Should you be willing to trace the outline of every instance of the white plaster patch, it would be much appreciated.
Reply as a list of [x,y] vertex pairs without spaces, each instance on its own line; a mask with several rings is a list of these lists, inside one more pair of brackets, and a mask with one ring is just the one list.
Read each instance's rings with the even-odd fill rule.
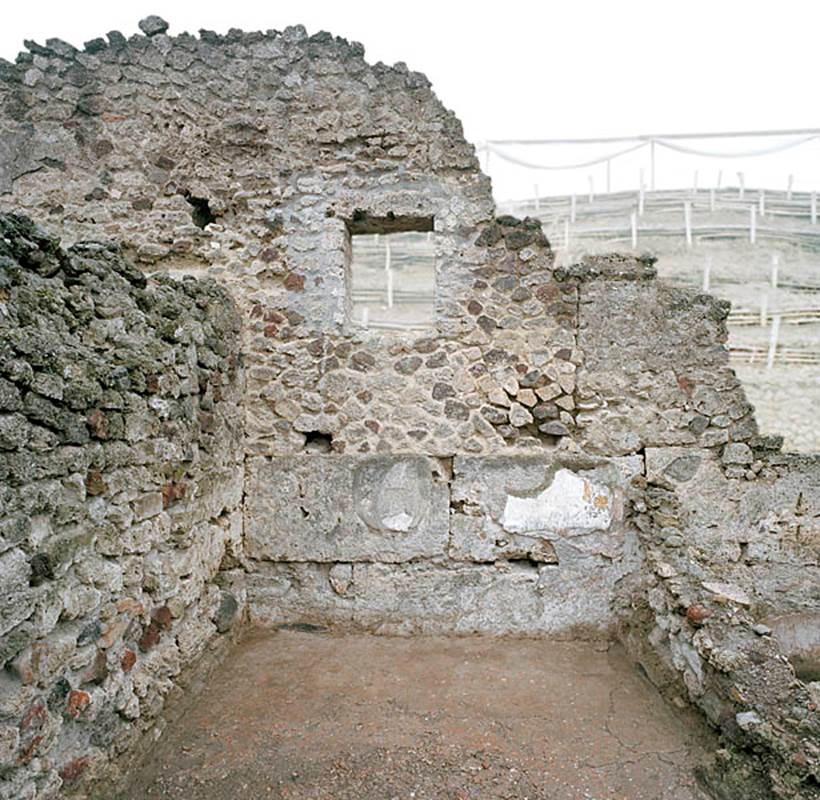
[[382,518],[382,523],[385,528],[396,531],[405,532],[409,530],[413,523],[413,518],[411,515],[404,512],[399,512],[399,513]]
[[609,528],[613,514],[613,494],[609,487],[591,482],[566,469],[561,469],[556,474],[551,485],[534,497],[517,497],[509,494],[500,522],[503,528],[510,532],[520,533],[540,531],[562,531],[570,529],[585,533]]

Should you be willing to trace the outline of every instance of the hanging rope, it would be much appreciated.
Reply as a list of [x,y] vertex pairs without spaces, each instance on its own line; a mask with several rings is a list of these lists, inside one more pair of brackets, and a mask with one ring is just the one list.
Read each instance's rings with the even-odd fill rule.
[[504,152],[495,146],[486,142],[480,150],[494,154],[501,158],[501,159],[525,168],[539,170],[562,170],[582,168],[599,164],[616,158],[645,147],[649,142],[641,142],[633,146],[605,156],[584,162],[565,165],[554,165],[536,164],[516,158]]
[[761,156],[784,151],[805,144],[818,138],[819,137],[813,135],[795,141],[784,143],[767,148],[733,153],[729,152],[713,152],[687,147],[662,140],[655,140],[657,144],[671,150],[693,155],[718,158],[740,158]]
[[[675,143],[666,138],[635,137],[641,140],[632,146],[606,155],[582,162],[567,164],[539,164],[515,157],[505,152],[492,142],[486,142],[479,147],[480,151],[494,154],[503,160],[524,168],[536,170],[568,170],[584,168],[604,163],[653,144],[675,151],[691,155],[714,158],[745,158],[762,156],[785,151],[803,145],[820,138],[817,132],[807,136],[765,148],[738,152],[718,152],[689,147]],[[538,145],[545,146],[559,143],[544,139],[543,141],[531,141],[509,142],[510,145]],[[562,140],[560,144],[589,144],[594,142],[581,140]],[[759,135],[777,135],[773,132]],[[694,136],[690,138],[710,138],[707,136],[699,137]],[[681,136],[676,138],[689,138]]]

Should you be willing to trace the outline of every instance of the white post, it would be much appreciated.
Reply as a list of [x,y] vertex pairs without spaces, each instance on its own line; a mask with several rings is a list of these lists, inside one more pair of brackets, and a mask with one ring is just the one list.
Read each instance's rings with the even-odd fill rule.
[[762,219],[765,215],[765,191],[760,189],[759,200],[759,214]]
[[778,284],[779,254],[772,254],[771,261],[771,284],[772,288],[777,288]]
[[737,175],[739,183],[739,199],[744,199],[745,189],[745,176],[743,172],[738,172]]
[[793,181],[794,177],[793,174],[789,174],[787,184],[787,200],[790,201],[792,200]]
[[692,236],[691,213],[691,203],[687,200],[684,204],[684,211],[685,233],[687,247],[692,247]]
[[780,318],[780,314],[774,314],[771,332],[766,366],[767,370],[771,370],[774,364],[778,341],[779,336]]
[[576,221],[576,210],[577,204],[576,195],[572,194],[570,201],[570,221],[574,224]]
[[765,292],[761,297],[760,314],[760,327],[766,327],[767,323],[768,315],[768,296]]
[[750,230],[749,228],[750,243],[754,245],[756,242],[756,216],[757,210],[756,206],[752,205],[750,207]]
[[642,190],[645,186],[645,181],[644,176],[645,172],[644,168],[640,168],[639,171],[639,190]]
[[817,194],[815,190],[811,194],[811,213],[810,211],[811,219],[811,224],[816,226],[817,222]]
[[698,179],[699,175],[697,170],[694,171],[693,180],[693,194],[697,196],[698,188]]
[[362,316],[361,323],[364,328],[367,328],[369,325],[369,309],[366,305],[362,310]]
[[565,220],[564,227],[564,247],[568,252],[570,245],[570,224],[569,220]]
[[719,170],[717,178],[716,187],[719,191],[720,190],[722,183],[722,170]]
[[427,242],[430,242],[432,239],[432,231],[429,231],[428,230],[426,240],[427,238]]
[[656,173],[655,150],[655,141],[653,140],[650,145],[650,190],[654,192],[656,187]]
[[489,172],[490,152],[489,148],[485,149],[484,174],[488,174]]
[[534,205],[535,211],[540,211],[539,189],[538,184],[534,184]]
[[634,211],[630,216],[632,249],[634,250],[637,249],[638,236],[637,235],[637,216]]
[[716,193],[715,188],[710,188],[710,196],[709,200],[710,212],[714,213],[716,208]]
[[638,212],[639,216],[643,216],[645,208],[645,193],[644,186],[642,183],[639,190],[638,205]]
[[702,288],[704,292],[709,292],[710,288],[710,279],[712,264],[712,254],[707,255],[704,264]]
[[606,159],[606,193],[609,194],[611,193],[611,159]]
[[594,199],[594,183],[593,176],[589,174],[588,178],[589,188],[589,204],[593,203]]
[[393,274],[391,264],[391,249],[389,240],[385,240],[385,267],[386,277],[387,307],[392,309],[394,304],[393,279]]

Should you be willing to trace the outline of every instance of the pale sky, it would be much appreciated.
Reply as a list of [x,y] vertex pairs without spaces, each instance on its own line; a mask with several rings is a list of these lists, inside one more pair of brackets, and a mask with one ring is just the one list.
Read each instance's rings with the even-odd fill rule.
[[[483,7],[478,3],[415,0],[406,3],[281,0],[277,3],[135,0],[120,3],[42,0],[30,3],[10,3],[4,8],[0,39],[0,56],[13,61],[24,39],[61,38],[77,46],[114,28],[130,36],[142,17],[155,12],[170,22],[170,34],[207,28],[222,32],[234,27],[255,31],[303,23],[311,34],[322,29],[364,44],[368,61],[403,62],[427,74],[441,100],[462,119],[468,139],[476,143],[487,139],[585,137],[656,133],[820,127],[815,88],[820,7],[808,1],[700,0],[673,3],[660,0],[580,0],[494,3]],[[744,170],[747,186],[785,187],[788,173],[795,174],[795,190],[820,189],[820,140],[778,157],[727,162],[659,155],[658,185],[689,184],[698,169],[700,186],[714,184],[718,170],[723,169],[723,184],[736,183],[735,171]],[[535,182],[542,193],[585,192],[591,173],[597,190],[603,189],[603,169],[558,173],[506,168],[491,158],[490,169],[498,199],[531,194]],[[606,152],[606,148],[586,151],[514,151],[516,155],[535,162],[575,161]],[[637,186],[639,158],[613,163],[612,189]],[[758,141],[721,143],[718,150],[753,149],[762,144]]]

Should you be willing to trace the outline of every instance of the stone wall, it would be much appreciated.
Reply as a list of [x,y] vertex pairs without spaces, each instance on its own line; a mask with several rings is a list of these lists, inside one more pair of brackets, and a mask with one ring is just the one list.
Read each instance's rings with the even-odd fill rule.
[[813,798],[820,788],[820,670],[820,457],[785,456],[773,451],[771,440],[755,439],[749,445],[727,445],[721,453],[693,448],[646,449],[646,476],[631,486],[635,520],[646,557],[644,570],[629,578],[622,638],[656,685],[679,706],[691,701],[721,733],[725,747],[703,777],[720,798]]
[[[0,209],[24,209],[67,240],[120,240],[125,254],[144,270],[213,277],[234,297],[242,320],[240,335],[228,299],[210,284],[156,280],[148,293],[140,276],[110,247],[80,244],[59,262],[112,265],[107,280],[121,281],[120,301],[133,298],[138,312],[118,316],[114,299],[90,308],[41,299],[32,318],[94,318],[89,337],[107,336],[107,349],[78,350],[66,362],[72,369],[93,357],[129,369],[131,320],[148,342],[165,342],[167,384],[145,381],[120,389],[122,408],[95,399],[77,422],[94,441],[81,452],[106,451],[96,430],[138,439],[127,482],[104,475],[105,463],[90,460],[79,482],[104,494],[83,501],[90,515],[112,495],[129,508],[112,516],[118,535],[99,561],[122,571],[123,587],[140,584],[142,593],[117,595],[102,622],[152,640],[170,625],[189,624],[200,647],[214,631],[210,619],[225,602],[211,582],[245,578],[251,620],[271,623],[329,624],[385,632],[608,636],[615,628],[655,682],[677,704],[694,704],[722,734],[725,748],[706,775],[720,797],[808,798],[817,793],[817,686],[811,682],[815,633],[819,630],[817,462],[780,455],[778,443],[758,436],[753,413],[725,352],[727,306],[656,280],[651,258],[586,258],[560,269],[537,221],[495,217],[489,185],[459,124],[432,94],[428,81],[405,67],[366,64],[361,46],[301,29],[168,36],[162,20],[146,19],[143,36],[112,34],[76,49],[57,39],[0,65]],[[426,331],[399,336],[360,327],[350,318],[352,236],[408,230],[431,230],[436,254],[435,323]],[[13,758],[41,736],[34,749],[51,744],[72,765],[65,778],[83,770],[70,745],[82,740],[51,732],[57,720],[43,688],[17,677],[9,698],[46,697],[26,724],[25,742],[7,725]],[[24,446],[36,465],[42,433],[31,439],[12,438],[54,399],[49,378],[2,416],[14,446]],[[150,720],[179,660],[134,653],[153,665],[137,694]],[[33,573],[43,535],[41,518],[52,511],[23,510],[37,532],[19,567]],[[177,368],[196,362],[212,375],[196,379]],[[143,496],[157,513],[134,526]],[[126,744],[92,742],[91,756]],[[242,388],[236,373],[240,350],[248,373]],[[29,267],[29,280],[62,280]],[[188,556],[202,559],[192,584]]]
[[226,292],[214,284],[161,278],[149,281],[114,248],[88,243],[64,250],[22,216],[0,215],[0,664],[0,796],[6,800],[53,796],[59,787],[77,785],[151,728],[184,666],[194,661],[218,633],[229,630],[242,599],[216,580],[221,566],[229,567],[241,548],[241,364],[238,317]]

